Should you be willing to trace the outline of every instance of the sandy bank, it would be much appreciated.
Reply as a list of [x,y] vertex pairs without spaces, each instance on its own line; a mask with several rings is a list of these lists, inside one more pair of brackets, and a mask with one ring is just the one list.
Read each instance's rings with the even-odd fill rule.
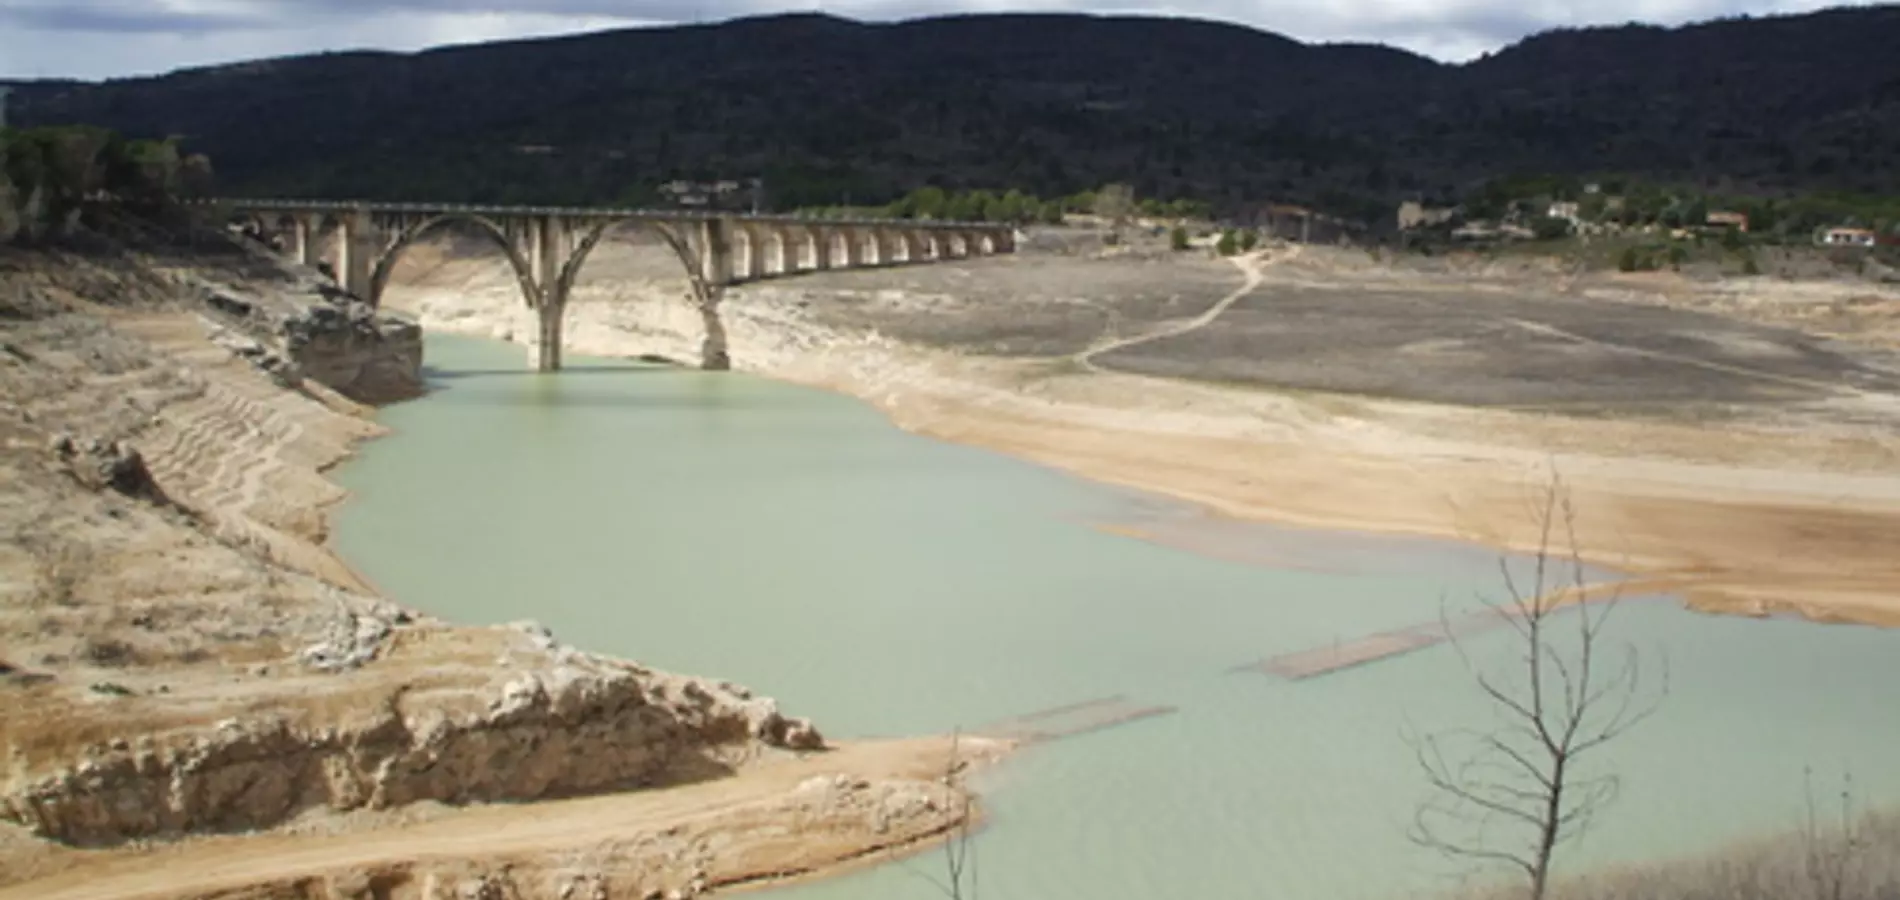
[[[1613,406],[1590,415],[1421,402],[1315,390],[1276,390],[1101,370],[1103,358],[1220,331],[1226,315],[1203,315],[1242,284],[1243,271],[1228,268],[1224,287],[1193,300],[1143,301],[1155,311],[1134,323],[1105,296],[1054,296],[1055,308],[1084,319],[1109,307],[1094,335],[1047,354],[978,355],[948,339],[931,346],[887,336],[886,330],[982,332],[987,346],[1029,346],[996,335],[1050,321],[1049,306],[972,293],[977,275],[999,286],[1071,279],[1082,285],[1131,278],[1168,279],[1170,268],[1148,264],[1093,276],[1088,263],[1008,259],[950,268],[927,291],[868,280],[875,276],[823,276],[733,291],[724,308],[733,361],[740,369],[859,396],[914,432],[999,450],[1100,480],[1184,499],[1230,515],[1305,525],[1458,538],[1503,548],[1535,549],[1535,505],[1553,470],[1561,473],[1579,510],[1578,537],[1585,558],[1637,574],[1645,587],[1679,592],[1701,610],[1753,615],[1792,611],[1815,619],[1900,624],[1900,398],[1887,391],[1830,384],[1826,375],[1780,375],[1752,336],[1720,338],[1768,362],[1701,357],[1582,336],[1518,318],[1507,325],[1540,341],[1536,358],[1563,357],[1584,372],[1642,363],[1627,394],[1678,387],[1689,371],[1724,389],[1807,391],[1816,398],[1778,405],[1679,400],[1668,417],[1625,412]],[[665,266],[603,248],[569,315],[569,345],[575,352],[619,356],[654,353],[691,360],[700,325]],[[389,301],[417,312],[427,328],[503,338],[533,334],[505,277],[487,262],[420,253]],[[1277,250],[1248,261],[1266,294],[1378,278],[1368,290],[1482,294],[1518,290],[1468,273],[1426,284],[1407,274],[1369,276]],[[1441,342],[1418,341],[1420,356],[1446,355]],[[1596,289],[1628,295],[1631,284],[1608,284]],[[1184,273],[1205,280],[1205,265]]]

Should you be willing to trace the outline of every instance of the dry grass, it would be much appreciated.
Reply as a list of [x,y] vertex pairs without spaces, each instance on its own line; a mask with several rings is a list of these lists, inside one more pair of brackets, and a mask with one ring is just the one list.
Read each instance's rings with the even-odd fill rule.
[[22,542],[32,558],[34,566],[35,589],[32,602],[36,606],[72,606],[78,602],[78,593],[92,573],[96,564],[95,555],[89,545],[72,540],[55,537],[36,535]]
[[[1900,813],[1887,812],[1845,818],[1832,824],[1816,823],[1774,838],[1741,843],[1701,856],[1582,876],[1553,883],[1548,900],[1892,900],[1900,897]],[[1516,900],[1522,891],[1502,890],[1486,895],[1487,900]]]

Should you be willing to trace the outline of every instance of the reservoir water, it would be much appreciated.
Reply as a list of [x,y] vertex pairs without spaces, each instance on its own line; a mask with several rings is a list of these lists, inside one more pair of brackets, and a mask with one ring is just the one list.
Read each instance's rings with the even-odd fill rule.
[[[1457,653],[1438,647],[1296,683],[1229,669],[1267,657],[1435,618],[1441,606],[1500,591],[1495,557],[1477,548],[1245,526],[1279,567],[1220,560],[1107,533],[1091,524],[1126,522],[1168,506],[998,455],[905,434],[853,399],[732,373],[710,374],[575,357],[558,376],[524,372],[520,347],[431,336],[432,397],[383,411],[395,435],[371,444],[337,475],[356,496],[339,514],[336,541],[343,554],[397,600],[453,620],[482,624],[534,617],[572,644],[674,670],[729,679],[771,695],[836,738],[932,734],[1109,695],[1178,712],[1034,747],[984,777],[992,824],[976,842],[982,898],[1133,900],[1158,896],[1384,898],[1445,888],[1451,868],[1404,836],[1425,787],[1403,735],[1490,722]],[[1900,801],[1900,706],[1900,635],[1873,629],[1699,616],[1650,598],[1617,609],[1618,635],[1668,659],[1668,694],[1658,715],[1603,752],[1597,763],[1622,778],[1621,797],[1561,860],[1567,870],[1694,851],[1796,824],[1804,805],[1804,767],[1824,786],[1850,771],[1860,803]],[[937,898],[935,856],[777,891],[800,900]],[[1479,655],[1507,650],[1502,633],[1473,640]]]

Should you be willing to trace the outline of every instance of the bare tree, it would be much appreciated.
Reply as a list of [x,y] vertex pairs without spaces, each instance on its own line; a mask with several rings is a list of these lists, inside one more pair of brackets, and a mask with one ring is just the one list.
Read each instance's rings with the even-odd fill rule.
[[941,881],[918,872],[912,872],[929,882],[948,900],[975,900],[976,875],[972,845],[974,811],[967,794],[961,787],[965,764],[960,758],[960,731],[952,733],[950,750],[940,782],[944,790],[943,809],[946,815],[955,816],[955,821],[944,841],[945,876]]
[[1109,221],[1117,240],[1120,236],[1122,228],[1135,210],[1135,198],[1133,188],[1126,184],[1110,184],[1102,187],[1095,193],[1094,210],[1096,214]]
[[[1416,843],[1456,859],[1522,871],[1531,900],[1544,900],[1555,849],[1587,828],[1592,817],[1615,798],[1619,783],[1614,775],[1589,774],[1578,767],[1584,756],[1621,736],[1655,712],[1667,690],[1666,668],[1653,691],[1646,684],[1639,655],[1632,646],[1612,647],[1603,632],[1621,596],[1614,590],[1588,586],[1577,547],[1574,510],[1559,480],[1553,479],[1538,510],[1540,537],[1529,584],[1513,573],[1506,559],[1499,563],[1509,598],[1502,602],[1485,599],[1486,612],[1510,624],[1519,653],[1511,662],[1511,679],[1489,673],[1475,662],[1449,617],[1444,622],[1448,636],[1496,716],[1490,729],[1462,729],[1409,739],[1432,794],[1417,810],[1409,836]],[[1551,543],[1559,526],[1570,547],[1569,556],[1555,557]]]
[[1807,806],[1807,815],[1802,835],[1803,871],[1811,887],[1814,900],[1844,900],[1850,893],[1849,886],[1855,883],[1861,856],[1867,845],[1854,812],[1851,774],[1844,775],[1839,800],[1839,822],[1833,830],[1822,825],[1817,811],[1811,770],[1804,771]]

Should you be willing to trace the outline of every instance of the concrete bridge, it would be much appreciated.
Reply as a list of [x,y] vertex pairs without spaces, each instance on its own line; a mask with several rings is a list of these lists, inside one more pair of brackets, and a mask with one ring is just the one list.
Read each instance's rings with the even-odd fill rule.
[[729,366],[717,308],[726,287],[812,272],[946,261],[1014,252],[1015,238],[1011,226],[988,223],[845,219],[633,209],[487,206],[414,203],[380,203],[220,198],[206,203],[264,232],[284,235],[287,254],[311,267],[322,261],[322,237],[332,229],[338,231],[336,258],[329,261],[340,285],[359,300],[378,305],[404,249],[441,229],[459,225],[492,241],[505,255],[516,275],[525,303],[538,314],[539,330],[534,355],[537,370],[554,371],[561,367],[562,319],[577,276],[591,251],[617,226],[632,225],[655,233],[681,259],[707,330],[703,365],[709,369]]

